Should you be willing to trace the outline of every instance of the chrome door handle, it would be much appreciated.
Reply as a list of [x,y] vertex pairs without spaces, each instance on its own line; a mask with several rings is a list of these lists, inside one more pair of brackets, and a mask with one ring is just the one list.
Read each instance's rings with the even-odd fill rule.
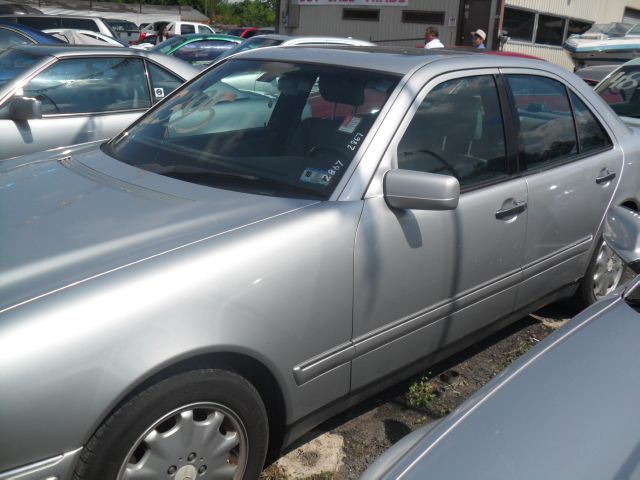
[[514,202],[513,206],[509,208],[501,209],[495,212],[496,219],[502,219],[519,214],[525,211],[527,205],[526,202]]
[[606,175],[602,176],[596,178],[596,183],[599,184],[605,183],[610,181],[614,179],[616,175],[616,173],[614,172],[610,172],[607,170],[608,173]]

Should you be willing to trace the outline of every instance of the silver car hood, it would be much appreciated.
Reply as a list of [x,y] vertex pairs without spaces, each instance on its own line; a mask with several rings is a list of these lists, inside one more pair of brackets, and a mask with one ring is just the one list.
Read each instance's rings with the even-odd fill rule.
[[309,200],[290,199],[242,193],[196,185],[155,174],[127,165],[105,154],[94,144],[63,151],[59,150],[25,156],[0,163],[0,312],[7,309],[80,281],[204,239],[316,203]]

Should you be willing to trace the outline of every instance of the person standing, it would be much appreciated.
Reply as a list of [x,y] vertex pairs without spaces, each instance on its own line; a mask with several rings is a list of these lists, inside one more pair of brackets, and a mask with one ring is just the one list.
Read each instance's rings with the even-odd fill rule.
[[426,28],[425,35],[425,42],[424,49],[440,48],[444,48],[444,45],[440,42],[438,28],[431,26]]
[[486,48],[484,42],[486,39],[486,34],[483,30],[479,29],[475,30],[477,31],[471,32],[472,38],[472,43],[474,47],[475,48],[480,49],[484,49]]

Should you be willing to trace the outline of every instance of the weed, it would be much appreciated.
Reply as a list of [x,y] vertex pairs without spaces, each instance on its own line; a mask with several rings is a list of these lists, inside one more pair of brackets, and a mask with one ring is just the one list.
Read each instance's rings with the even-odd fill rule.
[[408,404],[412,407],[417,408],[427,408],[431,406],[435,396],[434,394],[435,388],[431,383],[429,377],[422,377],[410,385],[406,395]]

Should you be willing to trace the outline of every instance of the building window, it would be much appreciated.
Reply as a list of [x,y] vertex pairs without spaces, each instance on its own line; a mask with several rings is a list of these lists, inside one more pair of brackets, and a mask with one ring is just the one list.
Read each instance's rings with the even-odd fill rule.
[[539,44],[561,46],[563,42],[564,38],[563,39],[565,24],[565,19],[559,17],[541,14],[538,17],[538,22],[535,43]]
[[580,34],[585,32],[592,26],[591,22],[535,12],[526,10],[521,10],[516,8],[506,7],[504,11],[503,24],[503,29],[507,31],[507,35],[514,40],[546,45],[561,46],[568,36],[575,34]]
[[379,21],[379,9],[352,9],[344,8],[343,11],[343,20],[354,20],[375,21]]
[[402,13],[402,23],[415,23],[435,25],[444,25],[445,12],[422,11],[416,10],[404,10]]
[[510,38],[514,40],[521,40],[530,42],[533,40],[533,36],[535,21],[535,13],[506,7],[504,11],[503,29],[507,31]]

